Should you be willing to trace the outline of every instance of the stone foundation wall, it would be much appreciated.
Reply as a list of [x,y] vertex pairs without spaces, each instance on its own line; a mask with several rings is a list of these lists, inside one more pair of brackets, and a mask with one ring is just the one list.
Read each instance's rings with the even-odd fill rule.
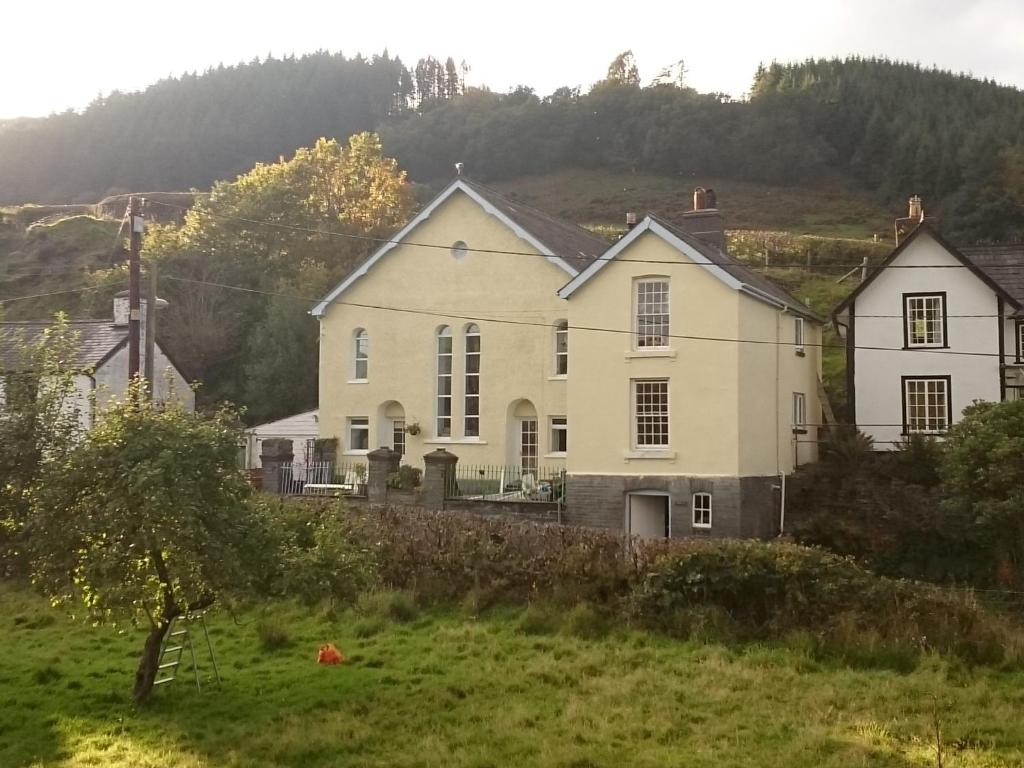
[[[630,492],[647,491],[668,493],[671,503],[671,525],[673,537],[717,537],[768,538],[778,533],[778,477],[736,477],[569,475],[567,479],[567,506],[563,513],[563,523],[624,531],[626,520],[626,498]],[[699,492],[711,493],[713,499],[712,528],[693,528],[692,523],[692,495]]]

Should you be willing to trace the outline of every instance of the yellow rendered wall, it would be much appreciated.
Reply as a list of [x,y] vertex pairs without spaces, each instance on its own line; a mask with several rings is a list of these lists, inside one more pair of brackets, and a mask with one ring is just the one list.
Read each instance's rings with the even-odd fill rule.
[[[523,399],[531,401],[538,418],[540,464],[556,467],[564,463],[563,458],[549,457],[549,416],[566,416],[566,381],[554,376],[554,322],[567,318],[567,303],[555,294],[572,276],[542,256],[468,253],[458,260],[450,251],[403,244],[392,249],[352,286],[325,312],[320,324],[320,435],[339,438],[342,451],[347,451],[346,417],[356,416],[370,419],[370,449],[391,443],[384,416],[394,400],[401,404],[407,424],[418,423],[422,432],[407,436],[406,462],[415,465],[425,453],[443,446],[467,463],[508,464],[519,463],[510,423],[515,411],[524,412]],[[462,240],[471,248],[535,252],[534,248],[460,191],[442,204],[405,239],[411,242],[449,244]],[[452,437],[435,438],[434,421],[436,329],[445,324],[452,328],[454,340]],[[464,327],[475,321],[481,328],[481,425],[479,438],[463,438]],[[353,331],[366,327],[370,341],[368,382],[349,383],[353,376]],[[350,305],[375,305],[420,311],[397,312]],[[521,324],[500,324],[487,319],[511,320]]]
[[[567,470],[574,474],[654,475],[658,474],[737,475],[740,469],[738,441],[739,417],[738,405],[739,351],[736,344],[674,338],[669,352],[636,353],[632,335],[576,330],[583,327],[631,329],[633,320],[633,280],[638,277],[666,275],[670,278],[670,335],[737,338],[741,296],[702,267],[689,264],[687,258],[656,235],[645,233],[570,297],[569,421],[572,432]],[[669,378],[670,446],[660,458],[638,458],[632,447],[631,378]],[[676,262],[667,264],[628,263],[637,260]]]

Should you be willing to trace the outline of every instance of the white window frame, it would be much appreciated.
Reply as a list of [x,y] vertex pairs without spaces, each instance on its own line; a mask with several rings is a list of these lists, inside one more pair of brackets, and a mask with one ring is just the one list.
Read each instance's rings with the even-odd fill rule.
[[[713,510],[713,495],[709,492],[697,492],[692,495],[691,504],[691,520],[693,528],[699,528],[708,529],[712,528]],[[701,515],[698,521],[698,511]]]
[[[903,294],[904,310],[904,322],[905,344],[906,348],[946,348],[946,294],[937,292],[926,294]],[[924,341],[915,341],[914,338],[918,322],[923,324]],[[938,318],[929,318],[929,305],[937,301],[938,309]],[[928,337],[934,331],[936,337],[929,342]]]
[[[368,417],[348,417],[346,421],[347,447],[347,453],[368,453],[369,449],[369,421]],[[357,430],[362,433],[365,447],[356,447],[356,441],[354,438]]]
[[[481,399],[480,392],[481,338],[480,327],[475,324],[468,324],[464,332],[464,390],[463,433],[465,437],[479,438],[480,434],[481,413],[480,408]],[[471,339],[475,339],[475,351],[471,351]],[[471,363],[475,357],[475,366]],[[476,393],[471,392],[475,387]]]
[[799,392],[793,392],[792,399],[792,428],[795,433],[806,433],[807,427],[806,394]]
[[568,324],[568,320],[558,320],[555,325],[554,343],[555,363],[554,371],[556,376],[562,377],[567,376],[568,370],[568,347],[569,341]]
[[[951,386],[951,378],[944,376],[906,376],[902,378],[903,426],[903,434],[942,435],[949,429],[952,419]],[[914,391],[913,396],[924,396],[924,404],[911,404],[912,390],[923,384],[924,392]],[[911,408],[916,409],[924,408],[923,417],[912,416]],[[941,411],[939,410],[940,403],[937,399],[932,403],[931,398],[941,396]],[[935,416],[941,414],[941,423]]]
[[[568,434],[567,416],[551,416],[549,419],[549,427],[550,455],[563,456],[567,454]],[[561,442],[565,447],[559,449],[556,437],[560,432],[561,436]]]
[[364,328],[357,328],[353,334],[353,366],[352,381],[363,382],[368,380],[369,348],[369,340],[368,331]]
[[[667,378],[631,379],[631,397],[632,447],[638,451],[658,451],[666,449],[671,445],[670,436],[670,427],[671,423],[669,382]],[[664,401],[662,407],[646,413],[641,413],[645,408],[641,401],[641,397],[660,396],[655,390],[663,390]],[[648,420],[648,426],[655,424],[655,419],[664,424],[664,430],[644,429],[640,419]],[[647,438],[655,438],[662,432],[665,438],[660,442],[647,441]],[[659,404],[648,401],[647,406],[653,407]]]
[[404,456],[406,452],[405,423],[405,419],[392,419],[392,448],[402,456]]
[[[450,326],[442,326],[436,330],[434,343],[436,367],[435,378],[435,437],[442,438],[450,438],[452,433],[452,415],[453,395],[452,391],[453,379],[453,366],[454,360],[453,337]],[[447,351],[442,351],[442,342],[447,338]],[[443,370],[447,366],[447,373]]]
[[[638,350],[662,350],[670,348],[671,320],[671,284],[668,276],[650,276],[635,279],[633,283],[633,303],[634,347]],[[660,305],[656,308],[664,311],[651,311],[655,304]],[[656,323],[657,331],[651,330]]]
[[805,334],[804,318],[800,317],[794,317],[794,348],[795,354],[800,355],[805,354],[805,349],[804,332]]
[[1024,321],[1016,321],[1015,325],[1016,337],[1016,362],[1024,362]]

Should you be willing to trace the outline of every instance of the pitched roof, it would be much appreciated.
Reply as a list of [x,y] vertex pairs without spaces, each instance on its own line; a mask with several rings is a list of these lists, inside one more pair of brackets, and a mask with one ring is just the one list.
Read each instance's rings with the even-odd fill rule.
[[533,235],[549,249],[571,265],[576,272],[582,271],[608,248],[609,244],[606,240],[579,226],[551,216],[535,208],[507,198],[487,186],[463,177],[461,181],[476,191],[496,208]]
[[[68,322],[69,330],[78,337],[71,366],[75,371],[94,370],[127,341],[128,326],[116,326],[109,320],[85,320]],[[18,322],[0,322],[0,370],[17,370],[23,363],[21,351],[27,346],[39,343],[46,329],[53,327],[53,321],[22,321]]]
[[1001,268],[993,262],[987,271],[971,257],[947,241],[926,221],[922,221],[889,255],[885,260],[871,271],[865,280],[850,293],[833,311],[833,317],[837,318],[852,302],[922,234],[928,234],[951,255],[1007,302],[1012,307],[1017,310],[1021,310],[1023,295],[1015,294],[1007,289],[1004,277],[995,278],[995,274],[1009,274],[1011,270]]
[[961,247],[960,251],[984,273],[1014,298],[1020,306],[1024,308],[1024,242],[1015,244],[972,246]]
[[649,212],[642,221],[599,258],[563,287],[558,294],[563,298],[568,298],[642,234],[648,231],[659,236],[682,252],[695,263],[704,266],[708,272],[732,288],[746,293],[756,299],[783,308],[817,322],[824,322],[824,318],[814,312],[779,286],[716,247]]
[[559,220],[529,206],[510,200],[499,193],[479,183],[460,176],[454,180],[421,210],[408,224],[365,259],[311,311],[317,317],[352,284],[367,273],[377,261],[393,248],[401,244],[417,226],[427,220],[442,203],[457,192],[463,192],[510,228],[554,264],[574,276],[591,263],[608,248],[608,243],[603,239],[573,224]]

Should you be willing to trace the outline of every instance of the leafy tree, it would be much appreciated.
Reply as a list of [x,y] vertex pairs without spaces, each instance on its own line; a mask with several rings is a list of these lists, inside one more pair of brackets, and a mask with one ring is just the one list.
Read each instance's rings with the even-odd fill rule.
[[153,689],[163,639],[175,617],[210,607],[217,598],[242,593],[261,559],[261,538],[246,502],[250,490],[237,460],[241,437],[235,413],[225,409],[210,417],[187,413],[176,405],[153,405],[134,388],[126,401],[110,409],[74,451],[45,459],[22,538],[30,558],[33,581],[58,604],[81,607],[91,620],[110,622],[126,620],[150,627],[136,671],[133,698],[143,702]]
[[951,428],[947,440],[942,472],[948,497],[946,507],[966,514],[972,520],[971,537],[976,545],[987,550],[989,563],[997,568],[994,576],[1004,585],[1019,588],[1024,584],[1024,448],[1024,400],[999,403],[977,403],[965,409],[963,419]]
[[[242,359],[249,359],[248,373],[263,382],[286,382],[303,393],[315,392],[316,356],[308,354],[316,340],[316,322],[305,314],[309,307],[291,301],[289,307],[266,294],[288,291],[313,298],[342,277],[376,245],[373,238],[387,235],[406,220],[412,208],[412,192],[395,161],[384,156],[378,137],[365,133],[352,136],[346,146],[328,138],[297,151],[292,159],[258,166],[234,181],[217,183],[208,197],[200,200],[187,214],[181,227],[157,226],[146,235],[144,256],[160,261],[161,291],[171,302],[161,317],[161,332],[167,347],[190,375],[204,383],[199,393],[207,403],[225,400],[242,403],[267,416],[284,415],[287,411],[267,406],[267,398],[249,382]],[[305,339],[297,355],[275,356],[271,351],[279,340],[288,337]],[[280,330],[277,324],[286,310],[295,313]],[[244,290],[225,289],[223,285],[236,286]]]
[[44,461],[59,461],[79,442],[82,431],[82,409],[89,406],[79,395],[75,387],[74,372],[70,366],[77,341],[64,316],[58,314],[53,325],[35,342],[26,339],[21,353],[10,370],[0,372],[0,576],[7,570],[23,566],[17,544],[17,535],[27,520],[31,493],[39,478]]
[[617,55],[609,65],[606,77],[606,82],[622,85],[631,86],[639,86],[640,82],[639,74],[632,51],[628,50]]

